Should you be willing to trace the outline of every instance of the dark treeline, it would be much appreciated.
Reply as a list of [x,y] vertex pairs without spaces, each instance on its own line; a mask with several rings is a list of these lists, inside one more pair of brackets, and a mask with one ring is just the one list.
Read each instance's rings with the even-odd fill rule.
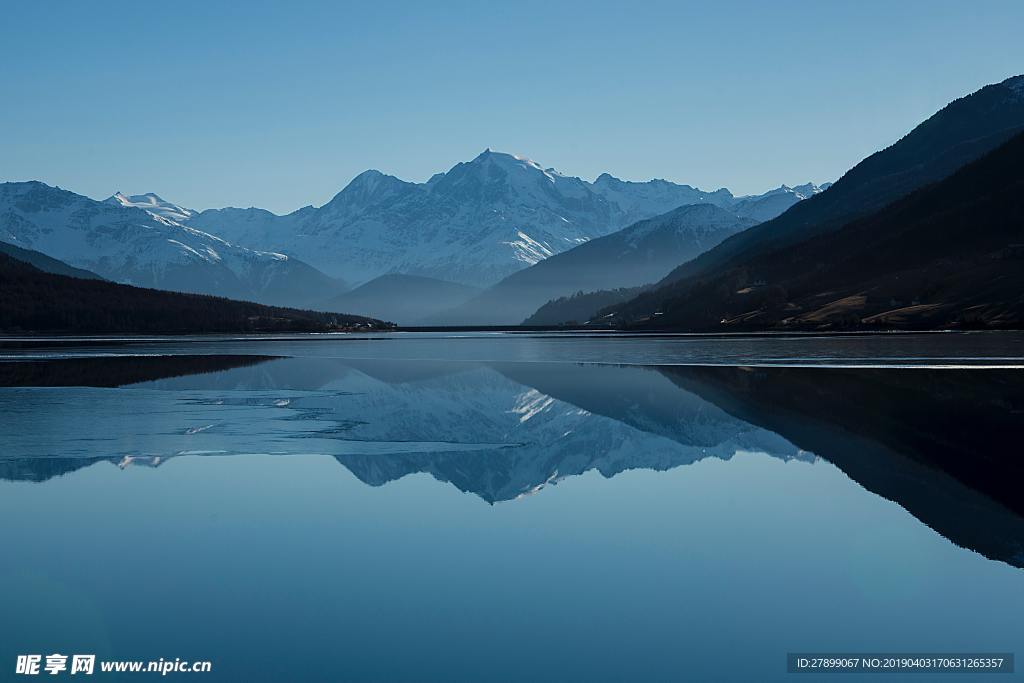
[[372,319],[358,316],[274,307],[216,297],[139,288],[102,281],[82,279],[47,273],[19,260],[0,254],[0,333],[159,334],[297,332],[320,332],[359,329],[384,329],[386,324]]
[[579,291],[572,295],[551,300],[542,306],[537,311],[524,321],[523,325],[576,325],[590,320],[596,312],[606,307],[627,302],[644,291],[650,285],[588,292]]

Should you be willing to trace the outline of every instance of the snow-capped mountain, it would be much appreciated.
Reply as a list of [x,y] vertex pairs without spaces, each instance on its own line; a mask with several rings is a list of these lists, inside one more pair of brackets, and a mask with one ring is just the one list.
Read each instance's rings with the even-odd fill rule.
[[423,276],[471,286],[489,286],[514,273],[638,221],[687,204],[706,203],[758,220],[787,207],[815,190],[812,186],[782,188],[762,196],[736,198],[726,189],[708,192],[664,181],[627,182],[603,173],[594,183],[563,175],[523,157],[486,150],[471,161],[461,163],[423,183],[410,183],[374,170],[361,173],[323,207],[307,206],[283,217],[258,208],[194,211],[152,193],[133,195],[118,192],[101,202],[39,183],[9,183],[0,194],[0,240],[40,252],[123,283],[298,306],[318,305],[345,289],[330,276],[363,283],[388,273]]
[[728,208],[738,201],[727,189],[709,192],[665,181],[625,182],[604,173],[593,183],[564,175],[523,157],[486,150],[471,161],[461,163],[423,183],[410,183],[372,169],[359,175],[327,204],[279,216],[258,208],[206,210],[188,219],[187,224],[217,234],[230,242],[285,253],[307,261],[327,273],[363,282],[388,273],[419,275],[476,286],[488,286],[510,274],[590,240],[686,204],[709,203]]
[[625,212],[628,217],[625,225],[656,215],[662,214],[684,205],[699,204],[711,204],[725,208],[731,207],[736,201],[732,193],[723,188],[712,192],[706,192],[687,185],[681,185],[658,179],[645,182],[623,181],[607,173],[602,173],[591,186],[594,190]]
[[246,249],[166,217],[182,210],[150,194],[138,197],[115,196],[103,203],[35,181],[0,184],[0,241],[38,251],[76,267],[90,270],[109,280],[139,286],[216,295],[275,304],[302,305],[327,292],[340,290],[338,283],[307,264],[286,255]]
[[486,151],[472,161],[462,163],[424,183],[410,183],[376,171],[363,172],[324,206],[277,217],[254,209],[204,211],[188,224],[217,232],[226,238],[255,248],[280,250],[308,261],[330,274],[343,274],[355,280],[368,280],[388,272],[419,275],[472,285],[489,284],[510,273],[624,225],[625,213],[578,178],[570,178],[518,157]]
[[127,196],[120,192],[116,193],[104,201],[108,203],[124,207],[131,207],[145,210],[152,214],[175,222],[182,223],[195,216],[199,212],[184,208],[163,199],[154,193],[149,193],[138,195]]
[[784,185],[760,195],[737,197],[731,208],[736,214],[743,217],[752,219],[756,222],[763,222],[782,214],[792,206],[801,201],[826,190],[832,183],[824,183],[820,185],[808,183],[794,187]]

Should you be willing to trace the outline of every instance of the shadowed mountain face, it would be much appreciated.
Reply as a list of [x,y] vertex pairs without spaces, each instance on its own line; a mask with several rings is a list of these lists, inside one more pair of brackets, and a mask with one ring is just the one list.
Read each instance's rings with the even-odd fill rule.
[[436,313],[459,305],[479,293],[479,289],[457,283],[419,276],[396,274],[387,274],[377,278],[337,297],[324,301],[319,307],[327,310],[353,312],[362,315],[364,311],[370,311],[374,317],[403,325],[413,325]]
[[[789,460],[827,459],[868,490],[894,501],[955,543],[1016,566],[1024,566],[1024,508],[1016,494],[1024,477],[1024,463],[1015,454],[1024,432],[1024,373],[998,370],[859,369],[585,365],[572,363],[444,362],[299,357],[278,359],[225,357],[218,360],[190,358],[171,361],[124,360],[120,381],[141,382],[123,390],[67,388],[61,396],[42,390],[0,390],[0,409],[14,418],[0,429],[6,449],[0,461],[0,477],[40,481],[102,460],[121,465],[160,465],[181,454],[323,454],[332,456],[365,483],[376,487],[421,472],[492,503],[517,499],[593,469],[607,477],[638,468],[662,471],[710,458],[728,460],[739,452],[758,452]],[[44,385],[48,376],[90,374],[56,364],[48,373],[30,365],[18,383]],[[107,358],[92,375],[112,373]],[[69,379],[67,384],[87,385],[87,379]]]
[[837,231],[749,260],[740,267],[699,284],[670,286],[645,295],[659,300],[660,313],[641,324],[703,329],[894,327],[898,328],[939,329],[981,327],[1017,329],[1024,323],[1024,167],[1024,134],[1020,134],[996,150],[935,185],[916,192],[869,217],[854,222]]
[[0,253],[18,261],[26,263],[43,272],[82,279],[103,279],[90,271],[72,267],[63,262],[48,256],[40,252],[22,248],[0,241]]
[[669,275],[666,282],[709,272],[739,256],[769,247],[777,248],[838,228],[857,217],[866,215],[919,188],[947,177],[959,168],[998,147],[1024,128],[1024,76],[1015,76],[954,101],[915,128],[895,144],[864,159],[824,192],[794,206],[779,217],[731,239]]
[[[951,103],[892,146],[865,159],[824,192],[792,207],[784,214],[733,237],[669,274],[658,286],[613,309],[618,319],[628,324],[659,314],[658,326],[694,330],[722,329],[722,322],[766,328],[790,316],[805,325],[818,325],[855,316],[856,321],[892,311],[886,320],[870,319],[866,322],[923,329],[944,325],[977,304],[991,304],[992,291],[979,301],[972,290],[995,277],[1013,277],[1019,269],[1011,263],[989,263],[1014,245],[1003,240],[994,251],[992,242],[1019,232],[1018,209],[1012,195],[998,194],[1017,178],[1019,163],[1006,157],[1019,154],[1019,144],[1009,152],[1005,144],[1024,129],[1024,76],[1016,76]],[[992,311],[980,314],[982,318],[1005,319],[1007,307],[1019,315],[1020,301],[1004,302],[1017,284],[1010,281]],[[1001,181],[993,177],[995,197],[973,181],[986,169],[1011,176]],[[948,292],[943,285],[952,278],[954,287]],[[964,168],[978,159],[980,168]],[[948,179],[940,187],[927,187]]]
[[661,372],[684,390],[704,398],[731,415],[779,434],[799,447],[827,459],[868,490],[896,502],[925,523],[954,542],[1010,564],[1024,567],[1024,501],[1019,494],[1024,478],[1024,461],[1018,449],[1024,434],[1024,371],[986,370],[868,369],[695,367],[661,367]]
[[248,355],[170,355],[166,356],[126,356],[99,358],[68,358],[49,360],[6,362],[0,362],[0,387],[119,387],[149,381],[205,373],[210,373],[259,364],[276,358],[272,356]]
[[587,242],[565,252],[554,255],[513,274],[456,309],[437,314],[435,322],[441,324],[519,324],[548,301],[577,292],[633,287],[657,281],[678,264],[700,254],[730,236],[755,224],[753,220],[711,204],[696,204],[681,207],[662,215],[638,222],[622,230]]

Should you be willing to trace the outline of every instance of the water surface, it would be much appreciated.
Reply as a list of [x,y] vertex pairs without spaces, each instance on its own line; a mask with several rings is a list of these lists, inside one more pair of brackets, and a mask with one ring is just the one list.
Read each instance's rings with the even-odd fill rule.
[[787,651],[1021,651],[1024,592],[1024,504],[1019,502],[1024,381],[1020,336],[981,334],[770,338],[526,335],[401,335],[339,338],[35,341],[0,343],[0,520],[0,660],[25,652],[94,652],[102,659],[213,659],[212,680],[782,680]]

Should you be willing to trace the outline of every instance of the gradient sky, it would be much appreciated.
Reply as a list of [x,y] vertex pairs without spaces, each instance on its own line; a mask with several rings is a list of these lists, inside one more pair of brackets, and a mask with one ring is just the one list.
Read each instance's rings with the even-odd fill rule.
[[663,3],[523,1],[509,2],[341,2],[3,3],[0,24],[0,180],[38,179],[94,197],[153,191],[186,207],[261,206],[279,212],[325,202],[359,172],[371,167],[419,182],[487,148],[526,155],[546,166],[591,180],[603,171],[634,181],[660,177],[709,189],[725,186],[737,193],[761,192],[782,183],[833,180],[866,155],[889,144],[950,100],[1024,70],[1024,2],[680,2]]

